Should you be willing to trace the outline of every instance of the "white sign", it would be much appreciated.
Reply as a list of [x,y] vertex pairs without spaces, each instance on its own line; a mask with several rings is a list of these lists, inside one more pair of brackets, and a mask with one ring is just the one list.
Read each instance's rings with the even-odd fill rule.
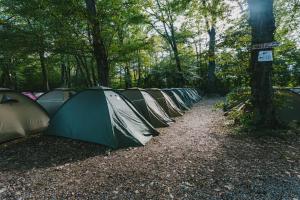
[[259,51],[258,60],[258,62],[266,62],[273,61],[273,56],[272,51]]

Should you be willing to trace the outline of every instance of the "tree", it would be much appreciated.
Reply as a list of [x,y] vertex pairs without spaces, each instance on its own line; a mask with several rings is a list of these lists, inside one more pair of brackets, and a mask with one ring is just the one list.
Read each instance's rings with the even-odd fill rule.
[[[272,61],[264,62],[259,62],[258,60],[259,52],[262,50],[257,50],[253,49],[251,52],[250,70],[251,72],[251,81],[252,103],[255,109],[256,123],[258,127],[267,128],[274,128],[278,123],[275,113],[275,109],[273,100],[274,96],[274,93],[272,85]],[[248,4],[250,12],[250,24],[252,31],[252,46],[254,45],[272,42],[274,41],[274,36],[276,28],[275,25],[275,20],[273,12],[273,0],[248,0]],[[263,49],[266,50],[273,50],[271,49]]]
[[221,0],[202,0],[202,11],[205,19],[206,27],[209,38],[209,42],[208,47],[209,45],[208,54],[208,71],[207,75],[208,81],[208,91],[213,94],[216,90],[216,73],[215,75],[216,67],[216,29],[217,23],[220,18],[222,18],[225,13],[226,9],[226,4]]
[[88,18],[91,28],[92,41],[93,45],[93,50],[97,65],[98,75],[99,80],[100,78],[100,84],[104,86],[108,86],[109,84],[109,67],[107,51],[102,36],[101,38],[101,33],[100,24],[97,17],[96,1],[94,0],[85,0],[86,4],[87,14],[88,12]]
[[183,72],[182,67],[178,46],[177,29],[175,24],[178,22],[178,16],[181,11],[182,13],[182,9],[178,6],[179,2],[180,1],[172,0],[162,0],[164,1],[157,0],[152,1],[149,2],[150,7],[146,8],[146,12],[148,13],[150,20],[149,22],[153,29],[169,44],[174,56],[175,61],[177,70],[180,76],[180,81],[179,85],[184,85],[184,78],[182,72]]

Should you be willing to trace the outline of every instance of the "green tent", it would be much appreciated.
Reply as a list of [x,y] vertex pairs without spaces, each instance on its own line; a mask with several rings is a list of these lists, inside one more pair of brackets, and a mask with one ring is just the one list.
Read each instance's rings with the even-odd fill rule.
[[198,93],[195,89],[189,88],[185,88],[186,93],[188,94],[190,98],[193,102],[194,103],[196,103],[200,101],[201,99],[200,95]]
[[191,108],[193,106],[193,102],[192,100],[185,90],[181,88],[172,88],[172,89],[183,101],[187,107]]
[[148,89],[146,90],[160,105],[166,112],[170,117],[178,117],[183,115],[183,114],[177,106],[173,101],[166,93],[159,89],[153,88],[152,89]]
[[102,144],[114,148],[144,145],[155,135],[159,134],[136,110],[129,101],[117,93],[110,89],[106,88],[95,88],[82,91],[71,98],[60,108],[51,120],[49,128],[47,132],[48,134]]
[[294,121],[299,121],[300,123],[300,89],[298,88],[289,88],[285,89],[278,89],[279,94],[283,97],[283,106],[277,111],[280,119],[281,120],[287,123]]
[[173,122],[173,121],[154,98],[144,90],[143,89],[135,88],[131,88],[133,89],[128,89],[122,92],[121,94],[125,96],[128,100],[130,100],[135,107],[152,125],[157,128],[160,127],[166,127],[170,125],[168,124]]
[[42,95],[36,100],[48,113],[50,117],[52,117],[62,105],[65,101],[66,101],[76,93],[74,90],[66,88],[57,88]]
[[49,118],[45,110],[35,102],[26,96],[16,92],[6,89],[0,89],[0,143],[4,142],[18,138],[28,136],[40,132],[44,130],[48,127]]
[[178,94],[171,89],[163,89],[163,91],[169,95],[172,99],[173,101],[178,107],[179,109],[180,107],[181,111],[185,111],[189,110],[189,109],[187,105],[186,106],[184,102]]

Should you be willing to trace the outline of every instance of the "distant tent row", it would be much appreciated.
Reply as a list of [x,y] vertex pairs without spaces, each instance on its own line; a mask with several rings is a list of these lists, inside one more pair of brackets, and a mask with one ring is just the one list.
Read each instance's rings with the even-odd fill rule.
[[[201,98],[195,90],[191,89],[180,89],[182,88],[159,90],[161,89],[147,89],[147,90],[136,88],[115,91],[109,88],[100,87],[84,90],[77,93],[73,90],[61,88],[51,91],[40,96],[35,102],[29,98],[17,93],[7,90],[0,91],[5,97],[0,96],[3,102],[0,106],[1,114],[4,113],[5,106],[10,106],[6,113],[10,112],[19,115],[3,122],[4,116],[0,116],[0,142],[26,136],[39,131],[43,131],[47,128],[47,134],[65,137],[90,142],[102,144],[114,148],[145,145],[153,136],[157,136],[160,133],[154,128],[166,127],[175,122],[174,118],[180,116],[191,107],[193,103],[198,102]],[[8,125],[14,128],[9,130]],[[23,129],[17,128],[22,125]],[[50,123],[48,115],[51,118]],[[29,119],[30,123],[25,120]]]

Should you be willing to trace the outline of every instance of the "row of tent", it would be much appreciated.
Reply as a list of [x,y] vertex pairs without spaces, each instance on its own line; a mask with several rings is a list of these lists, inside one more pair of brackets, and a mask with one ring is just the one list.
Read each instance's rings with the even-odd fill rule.
[[144,145],[154,136],[160,134],[155,128],[166,127],[175,122],[174,118],[181,116],[194,105],[192,104],[199,102],[201,98],[195,89],[187,88],[159,89],[146,89],[135,88],[124,90],[115,90],[103,87],[98,87],[84,90],[79,92],[69,89],[57,89],[43,94],[36,99],[31,97],[26,94],[23,95],[8,89],[0,89],[0,143],[44,131],[47,134],[65,137],[90,142],[97,143],[115,148]]

